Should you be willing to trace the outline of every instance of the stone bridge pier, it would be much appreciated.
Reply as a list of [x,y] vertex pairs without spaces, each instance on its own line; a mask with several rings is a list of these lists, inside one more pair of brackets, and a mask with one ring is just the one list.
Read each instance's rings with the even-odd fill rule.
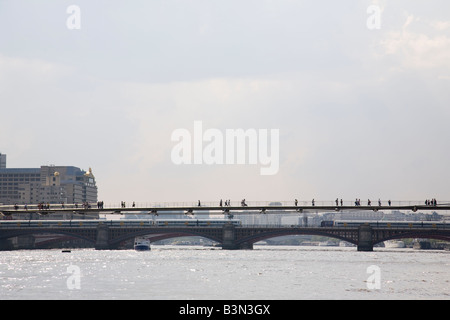
[[111,249],[109,243],[109,230],[108,226],[104,224],[101,224],[97,226],[97,235],[96,239],[95,248],[97,250],[107,250]]
[[361,225],[358,230],[358,239],[357,250],[360,251],[373,251],[373,230],[371,226],[367,225]]
[[253,249],[253,243],[247,242],[241,243],[237,243],[236,227],[231,224],[227,224],[223,226],[222,248],[222,249],[229,250],[246,249],[250,250]]

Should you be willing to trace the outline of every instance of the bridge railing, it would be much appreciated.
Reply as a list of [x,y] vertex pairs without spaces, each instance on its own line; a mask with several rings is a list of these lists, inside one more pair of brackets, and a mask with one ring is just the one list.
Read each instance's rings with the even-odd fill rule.
[[[182,202],[135,202],[135,206],[139,208],[156,207],[195,207],[199,206],[199,201],[186,201]],[[246,200],[245,203],[248,206],[295,206],[295,199],[291,200],[260,201],[250,201]],[[391,206],[405,206],[424,205],[425,201],[411,200],[402,200],[400,201],[391,201]],[[314,206],[336,206],[336,200],[314,200]],[[204,201],[200,200],[200,206],[205,207],[216,207],[220,205],[220,199],[215,201]],[[242,205],[242,200],[232,200],[222,199],[222,206],[225,206],[226,201],[229,201],[229,206],[238,207]],[[337,206],[355,206],[355,200],[344,200],[341,202],[339,198]],[[297,206],[313,206],[313,201],[311,200],[297,200]],[[104,207],[109,208],[116,208],[120,207],[120,203],[111,203]],[[371,206],[378,206],[378,199],[374,200],[371,200]],[[380,200],[383,206],[387,206],[389,200]],[[361,206],[366,206],[368,203],[367,198],[365,201],[361,200]],[[126,207],[131,208],[133,203],[126,202]],[[449,204],[450,201],[445,201],[444,203]]]
[[[194,201],[170,202],[134,202],[134,207],[141,208],[166,207],[195,207],[199,206],[199,202],[201,207],[218,207],[220,204],[220,199],[215,201]],[[291,200],[259,201],[251,201],[245,200],[245,204],[248,206],[295,206],[295,199]],[[406,206],[425,205],[425,201],[411,200],[391,200],[391,206]],[[336,200],[314,200],[314,206],[336,206]],[[228,206],[237,207],[242,206],[242,200],[232,200],[222,199],[222,206],[226,206],[226,201],[228,201]],[[337,206],[355,206],[355,200],[342,200],[342,204],[339,198],[338,201]],[[311,200],[297,200],[297,206],[313,206],[313,201]],[[109,203],[103,207],[106,208],[121,208],[121,203]],[[371,200],[371,206],[378,206],[379,204],[378,199],[374,200]],[[388,206],[389,200],[380,200],[382,206]],[[133,207],[133,202],[125,202],[125,207],[129,208]],[[369,204],[367,198],[365,201],[361,200],[360,205],[365,206]],[[450,204],[450,201],[440,201],[437,205]]]
[[[169,208],[203,207],[218,207],[220,204],[220,199],[215,201],[203,201],[199,200],[195,201],[169,202],[128,202],[128,201],[113,203],[106,203],[101,207],[105,209],[126,208],[165,208]],[[303,200],[297,200],[297,206],[304,207],[313,205],[318,207],[329,206],[341,206],[356,207],[356,200],[344,200],[338,199],[337,204],[335,200]],[[296,204],[295,199],[290,200],[270,201],[245,201],[246,206],[293,206]],[[425,205],[425,200],[421,201],[415,200],[390,200],[391,206],[421,206]],[[38,204],[0,205],[0,210],[8,210],[21,209],[38,210]],[[66,209],[84,208],[84,204],[49,204],[48,209],[53,210],[65,208]],[[242,206],[242,200],[232,200],[222,199],[222,207],[227,206],[238,207]],[[371,200],[370,205],[374,207],[379,206],[379,199]],[[450,205],[450,201],[438,201],[437,205]],[[389,200],[380,200],[382,206],[388,206]],[[97,208],[99,203],[89,203],[89,208]],[[361,200],[360,205],[365,206],[369,205],[368,200]],[[430,206],[431,211],[434,206]]]

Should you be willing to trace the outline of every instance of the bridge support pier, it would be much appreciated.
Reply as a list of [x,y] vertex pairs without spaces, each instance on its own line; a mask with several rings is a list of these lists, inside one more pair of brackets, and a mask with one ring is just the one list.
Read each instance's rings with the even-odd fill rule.
[[357,250],[360,251],[373,251],[373,242],[372,238],[373,232],[372,227],[371,227],[367,225],[362,225],[359,227],[358,234],[358,241]]
[[229,250],[233,250],[238,249],[235,242],[236,237],[235,230],[235,226],[231,224],[227,224],[223,226],[222,243],[222,249]]
[[240,250],[238,249],[252,250],[253,248],[253,244],[248,242],[246,242],[239,244],[236,243],[236,233],[235,226],[231,224],[227,224],[223,226],[222,247],[222,249],[229,250]]
[[103,224],[99,224],[97,227],[97,237],[95,247],[96,250],[106,250],[110,249],[109,242],[109,237],[108,226]]

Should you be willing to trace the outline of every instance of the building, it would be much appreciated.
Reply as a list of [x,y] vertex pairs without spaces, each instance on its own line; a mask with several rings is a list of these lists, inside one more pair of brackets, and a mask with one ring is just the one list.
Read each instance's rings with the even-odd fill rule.
[[0,153],[0,169],[2,169],[6,168],[6,154],[4,154]]
[[84,202],[96,203],[98,192],[95,179],[91,169],[87,172],[76,167],[70,166],[42,166],[39,168],[6,168],[6,155],[0,154],[0,204],[12,205],[13,204],[27,204],[48,203],[52,204],[69,203],[76,203],[80,204]]

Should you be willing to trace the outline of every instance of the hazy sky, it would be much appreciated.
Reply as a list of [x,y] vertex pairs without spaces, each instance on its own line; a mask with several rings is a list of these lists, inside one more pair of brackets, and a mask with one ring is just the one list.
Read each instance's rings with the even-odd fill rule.
[[[433,197],[450,200],[450,2],[409,0],[382,1],[218,0],[176,0],[128,1],[106,0],[36,1],[0,0],[0,152],[8,154],[8,167],[37,167],[50,164],[76,166],[86,170],[91,166],[99,188],[99,199],[108,202],[128,201],[147,202],[159,201],[234,200],[298,200],[367,199],[420,200]],[[204,129],[279,129],[279,169],[276,175],[260,176],[260,165],[175,165],[170,156],[175,143],[170,139],[173,131],[182,127],[193,133],[195,121],[201,121]],[[380,10],[381,25],[372,29],[374,13],[367,8],[373,5]],[[72,4],[80,9],[79,19],[66,11]],[[79,23],[80,29],[68,29],[67,21]]]

